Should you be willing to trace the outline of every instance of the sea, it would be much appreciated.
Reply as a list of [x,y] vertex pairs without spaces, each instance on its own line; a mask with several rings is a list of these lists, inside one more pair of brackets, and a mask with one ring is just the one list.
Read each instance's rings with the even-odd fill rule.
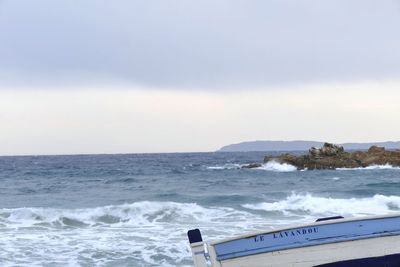
[[205,241],[216,240],[254,231],[267,230],[282,226],[314,222],[317,218],[340,215],[347,218],[356,216],[377,215],[400,212],[400,169],[388,165],[354,169],[300,171],[289,165],[270,162],[256,169],[242,169],[243,164],[262,162],[265,155],[277,154],[273,152],[225,153],[208,153],[134,154],[53,156],[24,156],[0,157],[0,266],[193,266],[186,234],[189,229],[200,228]]

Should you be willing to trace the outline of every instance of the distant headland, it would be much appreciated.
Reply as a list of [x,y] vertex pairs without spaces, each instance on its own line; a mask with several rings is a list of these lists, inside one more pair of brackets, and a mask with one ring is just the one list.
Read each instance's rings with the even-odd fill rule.
[[[307,151],[311,147],[321,147],[326,142],[297,140],[295,141],[251,141],[234,144],[227,145],[216,151],[218,152],[241,152],[264,151]],[[400,149],[400,141],[395,142],[391,141],[384,142],[380,142],[358,143],[348,143],[338,144],[347,150],[366,150],[373,146],[384,147],[389,150],[394,149]]]

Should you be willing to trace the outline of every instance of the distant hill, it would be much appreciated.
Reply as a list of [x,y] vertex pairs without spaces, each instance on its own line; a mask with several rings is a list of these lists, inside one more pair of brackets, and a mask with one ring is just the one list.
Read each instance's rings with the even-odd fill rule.
[[[294,141],[251,141],[228,145],[221,148],[216,152],[239,152],[262,151],[303,151],[307,150],[312,147],[321,147],[324,142],[312,141],[307,141],[298,140]],[[390,141],[386,142],[382,142],[360,143],[348,143],[340,144],[347,150],[364,150],[374,145],[378,146],[382,146],[388,149],[400,149],[400,141],[395,142]]]

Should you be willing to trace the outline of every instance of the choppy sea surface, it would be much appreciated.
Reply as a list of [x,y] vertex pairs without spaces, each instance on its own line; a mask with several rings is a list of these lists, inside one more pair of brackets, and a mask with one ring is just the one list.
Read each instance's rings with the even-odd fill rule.
[[192,262],[186,235],[188,229],[201,228],[204,240],[213,240],[245,233],[254,230],[268,229],[284,225],[311,222],[320,217],[339,215],[350,217],[362,215],[383,214],[400,211],[400,169],[389,166],[374,166],[363,169],[350,169],[315,171],[298,171],[291,166],[271,162],[257,169],[239,169],[242,164],[262,161],[265,152],[245,153],[204,153],[44,156],[0,157],[0,266],[191,266]]

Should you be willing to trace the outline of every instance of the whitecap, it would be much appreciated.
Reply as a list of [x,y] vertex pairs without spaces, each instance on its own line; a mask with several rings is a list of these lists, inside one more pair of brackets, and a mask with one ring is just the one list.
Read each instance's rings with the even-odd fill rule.
[[151,201],[142,201],[129,204],[115,205],[81,209],[65,209],[43,208],[28,208],[0,209],[0,221],[8,227],[33,227],[38,225],[57,228],[65,226],[98,226],[105,225],[109,227],[134,226],[149,225],[166,222],[171,223],[180,223],[201,222],[206,223],[223,218],[233,218],[233,220],[245,218],[250,214],[227,207],[204,207],[194,203],[161,202]]
[[319,197],[308,194],[292,194],[283,200],[275,202],[267,202],[252,204],[247,204],[241,205],[245,208],[252,210],[279,211],[286,215],[294,215],[305,214],[315,216],[320,216],[341,215],[348,216],[375,215],[393,212],[400,211],[400,196],[393,196],[377,195],[367,198],[352,198],[348,199]]
[[227,164],[212,166],[208,166],[207,169],[212,170],[226,170],[235,169],[239,169],[244,165],[240,164],[228,163]]
[[388,170],[386,169],[395,170],[400,170],[400,167],[395,167],[389,164],[384,164],[386,165],[371,165],[366,167],[350,168],[337,168],[335,169],[341,171],[356,170]]
[[220,238],[233,235],[251,229],[259,228],[266,220],[259,216],[245,211],[227,207],[205,207],[195,203],[160,202],[154,201],[141,201],[127,204],[78,209],[44,208],[22,208],[0,209],[0,228],[2,235],[0,257],[1,266],[43,266],[49,262],[62,266],[76,266],[80,265],[101,266],[105,265],[132,266],[188,266],[192,262],[186,235],[187,230],[201,226],[206,239],[208,234],[214,238]]
[[282,172],[290,172],[295,171],[298,169],[294,166],[286,163],[280,163],[276,161],[267,161],[269,162],[265,163],[260,167],[256,168],[256,169],[269,171]]

